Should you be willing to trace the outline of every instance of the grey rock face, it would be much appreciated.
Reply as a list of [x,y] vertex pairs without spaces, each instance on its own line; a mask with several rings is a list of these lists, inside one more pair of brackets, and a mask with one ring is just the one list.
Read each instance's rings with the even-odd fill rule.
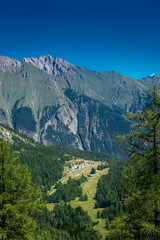
[[141,83],[136,80],[129,77],[126,77],[119,73],[113,72],[115,71],[109,72],[104,72],[106,71],[101,72],[91,71],[85,68],[81,68],[75,65],[71,64],[64,60],[60,58],[53,58],[48,55],[46,56],[41,56],[37,59],[38,58],[24,58],[22,63],[26,62],[48,73],[53,76],[60,77],[59,81],[64,82],[68,85],[68,87],[78,92],[79,93],[84,94],[103,103],[117,106],[125,110],[129,110],[131,106],[133,106],[137,98],[137,92],[143,92],[144,87]]
[[143,91],[144,87],[141,83],[132,78],[128,78],[120,74],[113,72],[94,72],[69,63],[59,58],[53,58],[49,55],[36,58],[25,58],[20,62],[7,57],[0,57],[0,122],[7,124],[22,132],[27,134],[36,140],[46,145],[51,144],[56,144],[65,146],[69,146],[85,150],[93,150],[105,152],[115,155],[119,155],[119,152],[114,135],[115,133],[124,134],[129,130],[129,126],[124,117],[125,110],[129,109],[133,112],[141,108],[143,104],[140,96]]
[[77,77],[79,74],[78,72],[79,68],[78,66],[71,64],[68,62],[62,59],[57,57],[53,58],[49,55],[45,56],[41,56],[38,58],[32,58],[34,57],[29,58],[25,58],[20,62],[14,59],[8,57],[0,56],[0,67],[3,71],[8,72],[15,73],[20,75],[23,77],[29,77],[28,73],[25,70],[25,63],[31,64],[33,66],[46,72],[51,75],[55,76],[59,76],[63,78],[66,82],[69,87],[73,87],[73,82],[77,83]]
[[22,61],[23,64],[25,62],[31,64],[36,67],[43,70],[52,75],[57,76],[55,75],[60,75],[62,73],[66,73],[69,69],[74,68],[72,69],[76,68],[76,66],[72,64],[71,64],[64,60],[60,58],[53,58],[49,55],[45,56],[41,56],[37,59],[38,58],[24,58]]
[[22,66],[21,62],[18,61],[14,59],[8,57],[2,56],[0,56],[0,69],[4,71],[4,72],[19,73],[21,71],[22,67]]

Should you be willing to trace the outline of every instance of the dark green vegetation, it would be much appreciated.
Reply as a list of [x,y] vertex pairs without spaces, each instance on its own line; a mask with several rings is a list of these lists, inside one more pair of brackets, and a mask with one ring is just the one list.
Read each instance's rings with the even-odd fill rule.
[[36,222],[34,219],[34,215],[37,214],[42,207],[40,196],[40,191],[38,187],[32,185],[31,180],[31,176],[28,170],[25,166],[20,164],[19,158],[15,157],[10,150],[8,145],[4,142],[0,142],[0,239],[4,240],[11,239],[33,239],[34,232],[36,228]]
[[106,164],[102,164],[97,166],[97,170],[102,170],[109,167],[108,163],[104,163]]
[[[152,90],[149,89],[146,96],[147,102],[145,107],[143,111],[140,111],[136,114],[131,114],[127,117],[133,121],[132,132],[119,141],[123,140],[124,144],[128,145],[131,147],[126,146],[131,157],[131,163],[129,167],[125,169],[125,176],[128,180],[128,184],[134,189],[134,194],[129,198],[127,198],[126,205],[126,213],[121,220],[121,225],[117,224],[116,229],[113,234],[118,239],[118,235],[123,236],[123,239],[127,239],[128,236],[133,237],[136,239],[160,239],[160,209],[159,205],[160,191],[160,133],[160,109],[159,111],[160,103],[160,97],[157,89],[155,85],[154,85]],[[120,232],[124,232],[121,235]]]
[[88,160],[99,161],[105,161],[107,162],[112,160],[108,155],[96,152],[82,151],[75,149],[65,147],[55,146],[44,146],[33,141],[33,140],[26,138],[26,136],[17,134],[17,132],[10,128],[5,127],[2,125],[0,125],[0,138],[2,141],[4,137],[1,133],[2,129],[4,129],[5,134],[10,133],[11,137],[10,141],[14,141],[11,146],[12,150],[16,151],[16,154],[20,157],[22,164],[27,164],[28,168],[32,175],[33,182],[41,186],[42,190],[47,191],[52,186],[62,177],[62,173],[64,169],[65,162],[73,159],[80,158]]
[[18,129],[20,129],[27,132],[35,132],[36,130],[36,123],[33,115],[32,112],[31,108],[27,107],[21,107],[17,109],[14,109],[12,112],[13,116],[12,114],[12,121],[14,129],[20,130]]
[[146,94],[146,104],[143,110],[139,111],[135,114],[130,113],[127,118],[132,121],[131,132],[123,137],[119,135],[119,141],[130,157],[129,161],[121,164],[124,170],[119,172],[120,168],[115,169],[115,165],[111,165],[111,169],[108,176],[102,176],[98,184],[97,195],[96,193],[97,202],[96,206],[104,206],[106,209],[97,215],[107,217],[106,226],[109,231],[106,239],[112,240],[127,239],[152,239],[156,240],[160,239],[160,209],[159,205],[160,193],[160,130],[160,97],[156,87],[154,84],[153,88],[148,90]]
[[[74,209],[70,205],[64,204],[56,204],[54,210],[49,212],[46,208],[45,210],[42,214],[38,216],[38,228],[36,231],[36,235],[37,235],[42,238],[39,239],[56,240],[100,240],[101,238],[100,234],[92,228],[97,223],[93,223],[87,213],[87,212],[83,211],[83,209],[79,207]],[[38,239],[40,238],[36,238],[34,239]]]
[[95,168],[92,168],[90,174],[95,174],[96,172]]
[[87,201],[88,199],[88,198],[87,194],[83,194],[85,195],[81,195],[79,199],[79,201]]
[[87,178],[83,176],[81,178],[77,180],[73,179],[70,176],[66,184],[62,184],[60,181],[57,185],[56,183],[56,192],[53,194],[48,196],[48,198],[47,198],[49,203],[59,203],[61,201],[68,202],[73,200],[77,197],[82,197],[82,188],[80,186],[83,182],[87,181]]
[[126,194],[129,194],[124,183],[124,178],[123,180],[122,174],[124,167],[126,164],[126,162],[114,162],[110,164],[110,169],[108,174],[107,175],[103,175],[100,179],[97,186],[97,190],[95,198],[97,202],[96,201],[95,207],[98,208],[105,208],[99,213],[99,217],[106,219],[106,217],[110,221],[119,216],[123,214],[125,207],[122,201],[126,196]]
[[[30,140],[11,131],[11,129],[5,129],[12,135],[12,148],[22,159],[22,163],[27,163],[32,173],[34,182],[38,183],[44,191],[43,196],[48,188],[61,178],[64,164],[66,161],[80,157],[87,159],[100,160],[105,160],[109,162],[110,169],[109,174],[101,177],[98,183],[96,198],[97,201],[95,207],[101,207],[105,210],[97,212],[97,218],[101,217],[106,219],[107,239],[154,239],[158,240],[160,236],[159,228],[160,218],[160,211],[158,203],[159,199],[160,178],[159,167],[160,152],[159,148],[160,140],[159,125],[160,115],[159,111],[160,101],[156,87],[147,92],[145,109],[135,114],[129,114],[128,119],[133,122],[131,126],[131,132],[124,137],[119,137],[120,143],[127,149],[130,160],[126,162],[117,162],[113,160],[108,161],[108,157],[103,154],[87,152],[63,147],[45,147]],[[52,214],[43,210],[41,216],[36,214],[30,216],[33,222],[38,221],[38,225],[33,236],[33,230],[31,227],[31,232],[30,239],[38,239],[42,236],[48,239],[53,239],[53,234],[56,239],[101,239],[93,229],[93,224],[89,219],[85,220],[87,218],[87,214],[81,210],[73,210],[70,206],[62,204],[62,201],[70,201],[79,195],[81,201],[86,200],[82,193],[80,186],[82,179],[78,180],[69,179],[66,185],[56,184],[56,192],[51,197],[53,202],[61,202],[61,205],[57,206]],[[2,210],[2,226],[3,230],[4,215]],[[9,169],[8,161],[5,169]],[[89,226],[84,222],[88,221]],[[101,167],[106,167],[103,163]],[[84,223],[86,227],[86,232],[84,228]],[[2,196],[2,203],[4,203]],[[2,177],[2,183],[4,182]]]
[[[94,225],[91,220],[87,213],[80,208],[73,209],[70,205],[65,205],[63,206],[57,205],[54,210],[55,215],[53,221],[55,220],[55,226],[61,229],[66,229],[71,235],[75,236],[75,239],[93,239],[97,240],[100,239],[100,236],[97,231],[94,231],[93,228]],[[59,219],[59,216],[61,216],[61,219]]]
[[25,143],[19,140],[19,138],[14,137],[14,144],[12,145],[12,149],[16,151],[18,151],[18,153],[17,153],[20,158],[22,163],[27,165],[32,175],[32,181],[36,183],[41,186],[44,191],[45,191],[49,190],[52,185],[58,180],[62,177],[63,167],[64,163],[68,158],[65,154],[64,150],[49,147],[45,147],[39,144],[33,145],[29,143]]
[[[41,198],[41,194],[40,189],[31,183],[31,176],[26,166],[20,164],[19,158],[15,157],[9,148],[9,145],[4,142],[0,142],[0,239],[5,240],[9,239],[13,240],[17,239],[36,240],[45,239],[50,240],[54,239],[61,240],[70,240],[101,239],[100,235],[97,231],[93,230],[94,223],[91,220],[87,213],[80,208],[74,209],[69,205],[59,205],[55,206],[54,211],[50,212],[43,206],[45,206]],[[79,185],[87,179],[83,177],[75,182]],[[69,178],[68,183],[73,185],[73,180]]]

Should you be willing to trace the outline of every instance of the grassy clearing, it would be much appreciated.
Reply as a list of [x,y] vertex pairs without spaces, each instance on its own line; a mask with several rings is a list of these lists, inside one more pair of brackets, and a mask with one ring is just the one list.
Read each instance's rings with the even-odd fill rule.
[[108,169],[105,169],[96,173],[96,176],[92,177],[89,177],[87,182],[86,182],[81,185],[83,190],[83,194],[87,194],[88,198],[88,200],[83,202],[78,200],[80,199],[78,198],[70,202],[71,206],[75,208],[75,207],[80,206],[86,211],[87,211],[92,220],[92,221],[96,222],[99,221],[98,225],[94,226],[95,230],[99,230],[104,238],[106,235],[105,222],[106,221],[100,218],[96,218],[97,214],[97,211],[99,210],[101,211],[102,209],[96,209],[94,208],[95,202],[96,202],[94,198],[95,196],[97,184],[99,179],[101,175],[106,174],[108,173]]
[[[87,194],[88,198],[88,200],[86,201],[79,201],[79,197],[74,200],[70,202],[71,206],[75,208],[75,207],[80,206],[86,211],[87,211],[92,220],[92,221],[97,222],[98,220],[99,224],[94,227],[95,229],[100,231],[103,237],[104,238],[105,238],[107,230],[105,228],[105,220],[100,218],[96,218],[97,214],[97,211],[100,210],[100,211],[103,209],[96,209],[94,208],[96,200],[94,199],[95,195],[98,181],[101,176],[101,175],[106,174],[108,173],[108,169],[104,169],[101,171],[96,172],[95,176],[89,177],[87,182],[82,183],[83,194]],[[66,173],[66,174],[60,181],[65,184],[69,177],[70,176],[73,178],[77,178],[81,177],[82,174],[87,175],[91,172],[92,167],[97,168],[97,166],[101,164],[102,163],[97,161],[83,169],[80,169],[71,173]],[[55,204],[53,203],[49,203],[51,204],[47,204],[47,208],[50,210],[53,210]],[[79,159],[79,162],[83,160],[84,159]],[[54,187],[54,185],[52,188],[53,191]]]
[[[97,168],[97,166],[101,164],[101,162],[100,161],[96,161],[94,162],[88,166],[82,169],[77,170],[71,173],[67,173],[66,170],[69,167],[65,166],[64,168],[63,177],[59,180],[63,183],[66,183],[69,177],[78,179],[79,178],[83,175],[81,174],[86,175],[88,175],[91,171],[92,167]],[[76,159],[78,160],[73,160],[66,162],[72,164],[76,164],[81,162],[85,160],[83,159]],[[50,191],[48,191],[48,194],[52,192],[55,186],[54,184],[53,186],[52,186]]]

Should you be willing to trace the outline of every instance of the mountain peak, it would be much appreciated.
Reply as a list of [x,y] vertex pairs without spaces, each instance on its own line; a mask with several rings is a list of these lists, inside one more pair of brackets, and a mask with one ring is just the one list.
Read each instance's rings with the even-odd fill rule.
[[45,71],[50,74],[56,76],[61,70],[61,72],[65,72],[69,69],[74,67],[76,65],[71,64],[68,62],[62,59],[57,57],[53,58],[52,56],[48,55],[42,55],[38,58],[23,58],[22,63],[26,62],[33,65],[34,66]]
[[20,68],[21,68],[21,63],[18,61],[12,58],[10,58],[6,56],[0,56],[0,68],[2,71],[6,71],[16,73],[18,73]]
[[154,77],[160,77],[155,73],[152,74],[146,77],[156,78]]
[[53,60],[54,58],[48,54],[46,55],[42,55],[37,59],[41,60],[39,59],[48,60]]

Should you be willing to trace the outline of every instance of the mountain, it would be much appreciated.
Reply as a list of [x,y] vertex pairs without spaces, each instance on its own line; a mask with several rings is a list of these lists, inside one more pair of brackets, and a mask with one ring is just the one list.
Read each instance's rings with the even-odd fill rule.
[[52,75],[61,77],[61,81],[65,84],[66,83],[68,87],[74,90],[79,93],[86,95],[103,103],[112,105],[113,104],[123,109],[128,110],[132,108],[136,107],[139,97],[143,90],[143,86],[134,79],[132,78],[126,77],[119,73],[114,72],[110,72],[102,71],[104,72],[91,71],[86,68],[81,68],[75,65],[69,63],[59,58],[53,58],[48,55],[46,56],[40,56],[39,59],[33,58],[23,58],[22,63],[26,62],[38,68],[43,70]]
[[11,58],[0,56],[0,122],[32,137],[37,141],[47,145],[58,145],[69,146],[85,150],[90,150],[106,152],[112,155],[119,155],[119,151],[115,139],[115,133],[124,134],[129,131],[129,124],[124,117],[126,110],[135,111],[142,108],[143,102],[141,96],[145,88],[143,79],[138,81],[132,78],[126,77],[119,73],[113,72],[97,72],[71,64],[60,58],[53,58],[49,55],[36,58],[25,58],[20,62]]
[[139,80],[138,81],[142,84],[149,88],[151,88],[153,84],[156,84],[159,88],[160,86],[160,77],[154,73],[146,77]]
[[29,74],[26,69],[27,64],[31,65],[46,72],[50,75],[55,77],[59,83],[74,90],[79,93],[86,95],[103,103],[112,105],[113,104],[123,109],[128,110],[131,108],[134,109],[137,105],[138,100],[139,102],[139,97],[143,91],[144,86],[138,81],[132,78],[123,76],[122,74],[114,72],[110,72],[102,71],[104,72],[91,71],[86,68],[81,68],[78,66],[69,63],[62,59],[58,58],[53,58],[48,55],[46,56],[41,56],[37,59],[38,58],[25,58],[20,62],[10,58],[6,57],[0,57],[0,68],[4,70],[12,73],[16,73],[24,77],[30,77]]

